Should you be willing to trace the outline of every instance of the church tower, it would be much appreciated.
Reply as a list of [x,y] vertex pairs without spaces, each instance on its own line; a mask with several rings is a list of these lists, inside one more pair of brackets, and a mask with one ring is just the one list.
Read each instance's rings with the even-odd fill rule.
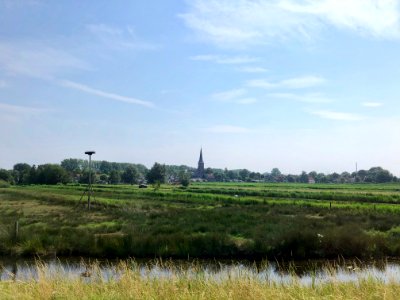
[[199,178],[204,178],[205,173],[204,170],[204,164],[202,152],[202,148],[201,147],[200,155],[198,163],[198,167],[196,173],[196,177]]

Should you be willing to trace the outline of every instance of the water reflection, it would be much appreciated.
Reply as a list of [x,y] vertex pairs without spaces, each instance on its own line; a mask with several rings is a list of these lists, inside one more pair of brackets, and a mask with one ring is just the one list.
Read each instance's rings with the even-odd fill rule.
[[[263,282],[282,284],[291,284],[295,283],[308,286],[316,285],[332,281],[341,282],[354,282],[365,279],[374,278],[383,282],[393,282],[400,283],[400,263],[396,261],[374,261],[370,262],[354,261],[318,261],[282,263],[274,262],[259,262],[253,263],[246,261],[221,261],[199,260],[188,261],[178,260],[125,260],[125,266],[146,278],[171,278],[175,276],[182,276],[195,279],[201,279],[211,281],[220,281],[238,278],[249,278]],[[118,280],[123,273],[121,269],[121,261],[113,260],[102,261],[90,259],[64,259],[38,260],[31,259],[27,260],[0,259],[0,280],[37,280],[41,277],[51,278],[58,277],[75,279],[80,278],[88,282],[99,280],[103,281]],[[40,273],[42,269],[36,266],[45,266],[45,274]]]

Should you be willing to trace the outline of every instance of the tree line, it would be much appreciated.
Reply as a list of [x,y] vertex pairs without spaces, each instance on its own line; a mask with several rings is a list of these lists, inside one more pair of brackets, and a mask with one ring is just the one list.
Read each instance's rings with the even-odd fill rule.
[[[367,170],[361,170],[351,173],[347,172],[326,174],[313,171],[308,173],[304,171],[300,174],[282,174],[278,168],[274,168],[269,172],[262,173],[250,171],[246,169],[234,170],[209,168],[205,169],[205,177],[197,180],[224,182],[246,182],[297,183],[383,183],[396,182],[400,180],[388,171],[380,167],[374,167]],[[179,166],[156,163],[149,169],[141,164],[122,163],[103,161],[92,161],[92,175],[95,183],[106,184],[117,184],[122,183],[127,184],[150,183],[180,183],[187,186],[195,174],[197,169],[183,165]],[[11,170],[0,169],[0,180],[14,185],[46,184],[87,183],[89,175],[87,160],[69,158],[64,160],[59,164],[45,164],[37,166],[24,163],[16,163]]]

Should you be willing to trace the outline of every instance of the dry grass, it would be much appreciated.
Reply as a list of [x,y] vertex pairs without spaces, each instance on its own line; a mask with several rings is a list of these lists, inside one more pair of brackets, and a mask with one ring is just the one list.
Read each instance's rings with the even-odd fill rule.
[[113,279],[104,280],[100,274],[99,268],[95,266],[90,268],[91,277],[87,278],[79,276],[68,276],[62,271],[54,274],[45,266],[38,266],[38,276],[35,280],[23,281],[6,281],[0,282],[0,299],[399,299],[400,285],[394,281],[386,283],[374,278],[360,279],[354,282],[343,283],[333,278],[329,283],[321,284],[314,287],[310,286],[305,286],[296,281],[290,284],[278,284],[260,280],[255,276],[244,273],[239,276],[228,277],[218,280],[207,278],[201,272],[197,274],[174,271],[167,277],[155,277],[148,273],[143,274],[137,267],[121,263]]

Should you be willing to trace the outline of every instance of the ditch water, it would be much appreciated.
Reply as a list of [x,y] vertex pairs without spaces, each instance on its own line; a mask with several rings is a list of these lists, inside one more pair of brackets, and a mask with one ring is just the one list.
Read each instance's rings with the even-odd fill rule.
[[356,261],[314,261],[285,263],[269,262],[258,262],[252,263],[247,261],[183,260],[119,260],[109,260],[105,261],[90,259],[50,259],[37,261],[33,259],[23,260],[14,260],[7,258],[0,258],[0,281],[13,280],[37,280],[39,276],[38,265],[45,265],[45,273],[41,275],[47,278],[59,277],[75,279],[80,277],[87,281],[101,280],[105,281],[116,280],[122,275],[123,271],[120,267],[122,262],[130,269],[146,278],[161,278],[166,279],[178,276],[218,281],[245,277],[270,283],[312,285],[333,281],[340,282],[355,282],[363,279],[374,278],[384,282],[393,282],[400,283],[400,261],[393,260],[389,261],[372,261],[368,262]]

